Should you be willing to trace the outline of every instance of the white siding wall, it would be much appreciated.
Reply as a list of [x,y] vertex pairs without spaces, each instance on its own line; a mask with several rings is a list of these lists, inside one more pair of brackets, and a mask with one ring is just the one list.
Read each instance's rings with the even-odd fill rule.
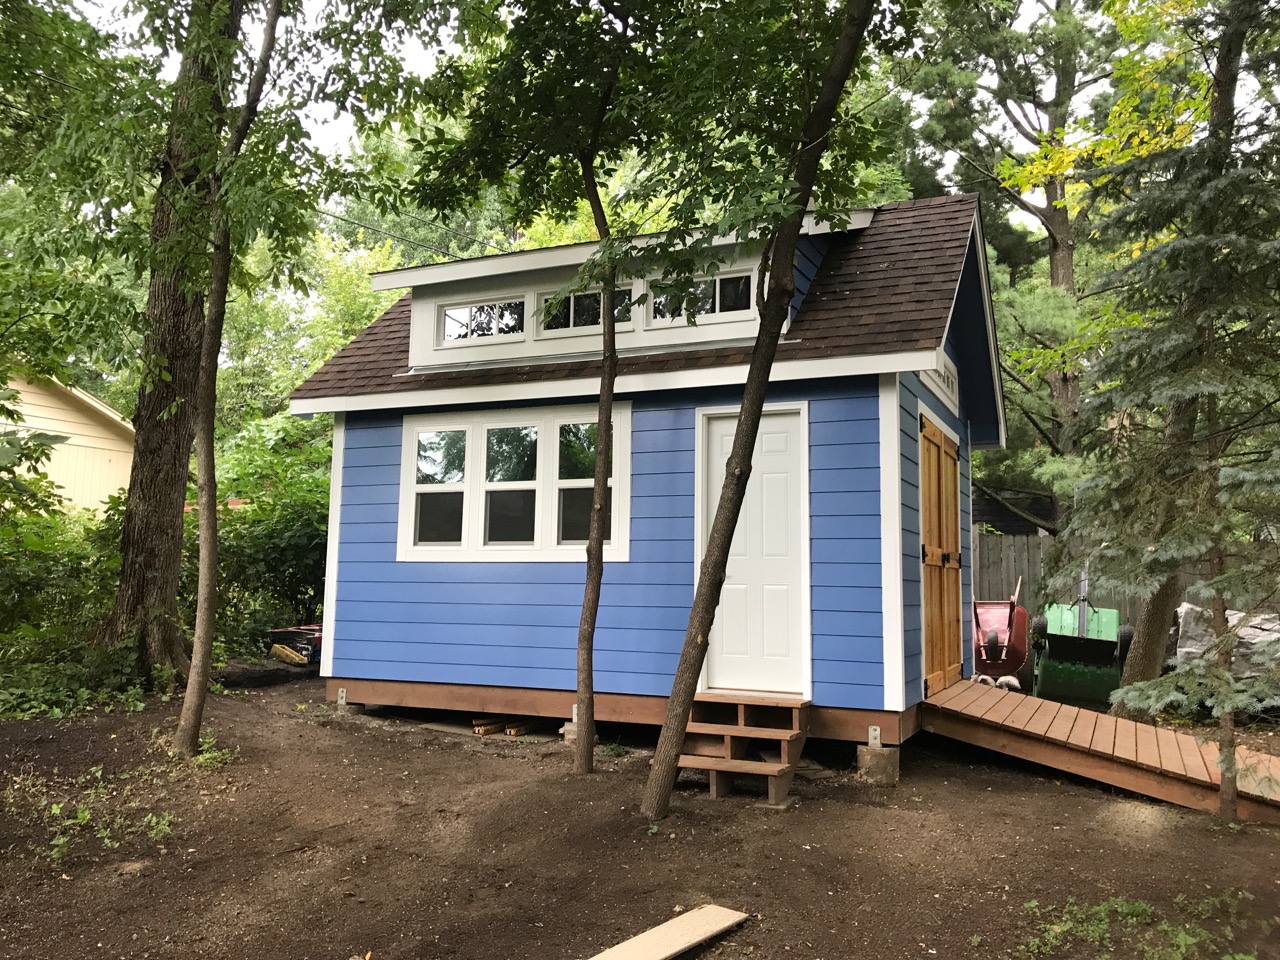
[[62,494],[75,505],[97,509],[107,497],[128,484],[132,458],[133,434],[130,428],[60,385],[39,385],[18,379],[9,384],[20,393],[20,410],[24,418],[23,428],[67,436],[67,440],[55,447],[46,468],[49,477],[62,488]]

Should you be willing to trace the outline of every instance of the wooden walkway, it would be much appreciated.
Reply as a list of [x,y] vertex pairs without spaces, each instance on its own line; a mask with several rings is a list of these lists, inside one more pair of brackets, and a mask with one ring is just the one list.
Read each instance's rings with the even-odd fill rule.
[[[924,702],[921,725],[932,732],[1194,809],[1217,811],[1220,778],[1217,743],[1200,743],[1189,734],[1107,715],[973,682],[959,682]],[[1237,749],[1240,818],[1280,825],[1280,758],[1241,748]]]

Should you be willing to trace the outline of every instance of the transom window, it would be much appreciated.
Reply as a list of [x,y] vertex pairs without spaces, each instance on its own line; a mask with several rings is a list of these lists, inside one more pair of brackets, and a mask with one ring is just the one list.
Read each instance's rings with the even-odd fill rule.
[[[398,560],[581,560],[593,509],[593,476],[598,429],[594,406],[540,408],[519,413],[504,411],[499,417],[432,415],[405,418]],[[607,560],[626,560],[630,445],[630,404],[616,404],[609,486],[602,505]]]
[[524,327],[525,304],[523,300],[496,302],[445,307],[443,314],[443,337],[445,341],[452,341],[523,333]]
[[[595,327],[600,325],[602,313],[602,294],[598,292],[587,292],[564,297],[556,308],[547,318],[543,329],[550,331]],[[631,322],[632,292],[627,288],[621,288],[614,291],[615,304],[614,315],[616,325]]]
[[[698,316],[740,312],[752,309],[751,274],[743,274],[719,277],[698,282],[694,287],[693,300]],[[684,298],[679,292],[664,292],[660,285],[654,284],[654,320],[673,320],[684,316]]]

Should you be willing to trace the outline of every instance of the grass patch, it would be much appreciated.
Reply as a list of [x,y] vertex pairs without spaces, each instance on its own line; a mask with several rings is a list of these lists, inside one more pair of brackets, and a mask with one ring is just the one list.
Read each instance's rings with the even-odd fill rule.
[[[1034,924],[1034,932],[1018,946],[1019,956],[1038,958],[1087,958],[1099,960],[1256,960],[1255,954],[1237,951],[1238,939],[1251,927],[1240,906],[1252,897],[1245,892],[1228,891],[1205,899],[1176,898],[1171,910],[1163,911],[1144,901],[1115,896],[1092,906],[1070,898],[1063,908],[1045,909],[1036,900],[1024,905]],[[1261,934],[1268,932],[1264,924],[1254,923],[1254,930]]]

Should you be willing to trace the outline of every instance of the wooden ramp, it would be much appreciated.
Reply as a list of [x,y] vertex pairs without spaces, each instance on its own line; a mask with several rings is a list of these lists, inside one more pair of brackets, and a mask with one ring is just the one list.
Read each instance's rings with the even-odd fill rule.
[[[930,698],[922,706],[922,726],[932,732],[1186,807],[1216,812],[1220,779],[1217,743],[1200,743],[1190,734],[1135,722],[973,682],[959,682]],[[1239,814],[1242,819],[1280,825],[1280,758],[1238,747]]]

